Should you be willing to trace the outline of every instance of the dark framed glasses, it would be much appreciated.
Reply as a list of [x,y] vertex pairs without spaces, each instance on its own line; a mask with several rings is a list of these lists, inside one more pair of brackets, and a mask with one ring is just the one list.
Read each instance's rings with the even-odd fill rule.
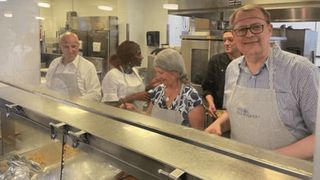
[[248,27],[241,27],[234,29],[233,28],[233,32],[234,32],[236,36],[241,37],[245,36],[247,33],[249,29],[251,33],[254,34],[259,34],[263,32],[264,30],[264,24],[253,24]]

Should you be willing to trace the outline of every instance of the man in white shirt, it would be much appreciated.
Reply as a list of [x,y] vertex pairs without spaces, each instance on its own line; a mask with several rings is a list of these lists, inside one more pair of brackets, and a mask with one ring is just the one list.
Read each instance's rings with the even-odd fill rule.
[[50,89],[54,90],[70,98],[75,98],[79,97],[87,100],[100,101],[101,97],[101,88],[99,80],[97,74],[95,66],[89,61],[82,57],[78,55],[79,51],[79,40],[78,36],[74,33],[70,32],[66,32],[61,36],[59,44],[63,55],[53,60],[50,65],[48,71],[46,75],[46,86]]

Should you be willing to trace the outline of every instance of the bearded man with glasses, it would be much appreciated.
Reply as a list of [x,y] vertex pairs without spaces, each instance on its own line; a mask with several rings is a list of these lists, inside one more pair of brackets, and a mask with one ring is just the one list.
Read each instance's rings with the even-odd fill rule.
[[224,100],[224,107],[228,110],[205,130],[208,132],[220,135],[224,132],[231,129],[231,138],[240,142],[267,149],[273,150],[284,155],[305,159],[312,158],[315,145],[315,126],[317,110],[318,88],[318,68],[305,58],[288,52],[283,51],[276,45],[270,46],[270,38],[272,35],[272,24],[270,24],[270,14],[263,8],[256,5],[247,5],[238,9],[231,15],[230,20],[235,43],[243,55],[230,63],[227,69],[226,74]]

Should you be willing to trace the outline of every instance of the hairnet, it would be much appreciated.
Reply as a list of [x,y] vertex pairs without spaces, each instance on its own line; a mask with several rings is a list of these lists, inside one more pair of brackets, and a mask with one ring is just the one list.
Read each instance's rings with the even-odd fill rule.
[[183,57],[181,55],[179,52],[173,49],[168,48],[161,51],[156,55],[154,62],[154,67],[158,67],[165,71],[174,71],[178,73],[181,80],[185,78],[186,78],[186,70]]

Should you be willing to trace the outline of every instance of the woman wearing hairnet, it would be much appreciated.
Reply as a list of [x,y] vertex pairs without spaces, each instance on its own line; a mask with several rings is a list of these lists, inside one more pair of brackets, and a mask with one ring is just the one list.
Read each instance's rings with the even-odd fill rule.
[[154,62],[154,66],[156,74],[156,78],[160,80],[162,84],[156,87],[151,94],[151,100],[149,105],[147,109],[147,113],[154,117],[167,121],[183,125],[192,127],[198,129],[204,129],[204,109],[202,103],[202,99],[194,88],[190,86],[187,80],[185,67],[183,59],[179,52],[173,49],[165,49],[156,55]]

